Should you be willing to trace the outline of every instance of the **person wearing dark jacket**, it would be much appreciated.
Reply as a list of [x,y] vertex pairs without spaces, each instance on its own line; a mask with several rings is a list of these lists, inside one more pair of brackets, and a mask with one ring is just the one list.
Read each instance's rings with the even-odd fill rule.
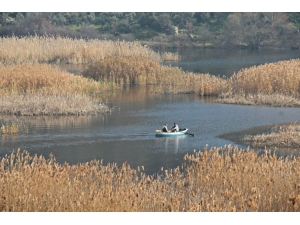
[[164,124],[163,129],[162,127],[162,132],[168,132],[168,129],[167,124]]
[[179,128],[177,124],[175,122],[174,125],[171,129],[171,132],[178,132],[179,130]]

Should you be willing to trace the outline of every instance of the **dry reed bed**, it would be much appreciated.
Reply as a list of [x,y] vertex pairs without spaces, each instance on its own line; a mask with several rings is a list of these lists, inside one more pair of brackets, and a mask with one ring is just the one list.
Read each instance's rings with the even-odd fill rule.
[[159,54],[147,47],[143,46],[138,42],[113,41],[92,39],[90,40],[66,38],[55,36],[46,36],[13,37],[2,37],[0,40],[0,63],[5,64],[41,63],[70,63],[74,64],[83,63],[88,63],[111,56],[141,56],[146,57],[155,61],[170,60],[178,60],[178,54],[167,53]]
[[176,67],[162,66],[159,63],[144,57],[136,56],[114,56],[112,57],[108,57],[104,59],[96,61],[90,65],[88,69],[83,72],[83,76],[92,78],[98,81],[114,82],[118,84],[129,85],[127,84],[136,85],[154,85],[157,87],[157,91],[162,92],[169,92],[178,93],[182,92],[191,93],[196,93],[202,95],[216,95],[224,92],[226,85],[226,80],[222,78],[206,74],[187,73]]
[[264,105],[277,106],[300,106],[300,101],[299,97],[300,93],[300,59],[292,59],[294,60],[282,61],[261,65],[243,69],[228,79],[228,91],[219,96],[218,102],[238,104]]
[[16,65],[6,66],[0,65],[0,114],[27,115],[79,115],[92,114],[109,111],[108,107],[103,104],[100,100],[98,101],[93,100],[89,95],[98,93],[102,91],[109,90],[113,87],[117,87],[118,86],[110,83],[102,82],[102,83],[87,79],[81,76],[76,76],[63,71],[56,67],[44,64],[28,64],[24,65]]
[[89,80],[81,76],[76,76],[67,72],[63,71],[57,67],[45,64],[27,64],[25,65],[16,65],[6,66],[0,65],[0,96],[6,95],[17,94],[31,93],[54,94],[59,94],[64,93],[71,94],[75,93],[88,94],[92,94],[106,90],[110,90],[113,84],[96,82],[92,80]]
[[267,148],[271,147],[282,148],[295,149],[299,149],[300,145],[300,127],[299,123],[291,123],[293,124],[281,125],[276,125],[272,128],[270,133],[267,133],[255,135],[246,135],[243,140],[247,143],[251,144],[252,146],[267,147]]
[[259,105],[275,107],[299,107],[300,105],[300,99],[286,94],[281,94],[277,93],[271,94],[264,94],[260,93],[253,95],[248,95],[246,98],[244,94],[235,94],[234,96],[230,97],[226,94],[222,93],[214,101],[216,102],[228,104],[249,105]]
[[31,116],[60,115],[95,115],[101,113],[110,112],[109,107],[100,100],[97,101],[86,95],[78,94],[55,94],[51,95],[39,94],[28,94],[24,95],[13,95],[0,97],[0,114],[5,115]]
[[216,211],[220,212],[227,211],[299,211],[300,195],[300,158],[286,159],[278,158],[268,150],[263,154],[259,154],[253,150],[245,150],[229,146],[219,148],[213,148],[185,156],[182,168],[176,168],[163,171],[155,176],[143,174],[143,166],[134,169],[125,163],[119,167],[115,163],[103,165],[102,161],[94,160],[90,162],[73,165],[57,163],[52,155],[47,161],[43,156],[32,156],[26,151],[18,151],[2,158],[0,164],[0,211],[53,211],[57,212],[72,211],[96,211],[101,212],[105,211],[116,212],[121,211],[146,212],[153,211],[158,212],[177,211],[181,212],[188,211]]

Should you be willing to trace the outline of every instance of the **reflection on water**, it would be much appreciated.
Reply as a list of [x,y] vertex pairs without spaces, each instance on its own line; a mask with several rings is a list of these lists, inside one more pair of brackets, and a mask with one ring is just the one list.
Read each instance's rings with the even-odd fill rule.
[[[300,50],[284,50],[280,49],[276,50],[269,49],[265,50],[264,49],[256,50],[242,49],[238,50],[218,49],[200,49],[182,48],[177,49],[169,49],[166,51],[176,53],[180,56],[180,60],[177,62],[164,62],[163,65],[166,65],[178,67],[186,71],[201,73],[208,73],[212,75],[229,77],[236,73],[244,68],[248,68],[255,65],[259,65],[267,63],[271,63],[284,60],[287,60],[300,58]],[[83,70],[88,69],[88,64],[60,64],[59,67],[71,73],[77,74],[81,74]]]
[[186,136],[176,136],[172,137],[157,137],[156,140],[156,145],[159,146],[164,146],[165,153],[171,152],[172,153],[178,153],[178,151],[180,147],[180,142],[184,139],[188,137]]
[[[237,145],[244,149],[248,146],[236,139],[219,136],[228,133],[238,132],[254,127],[279,123],[295,122],[299,120],[300,108],[279,108],[248,106],[229,105],[212,103],[210,98],[200,98],[196,96],[180,94],[176,95],[166,95],[148,92],[144,90],[134,88],[116,94],[111,103],[119,109],[110,114],[102,114],[94,116],[50,117],[28,117],[0,116],[0,125],[13,121],[29,127],[29,133],[16,136],[1,137],[0,150],[0,157],[20,148],[34,154],[41,154],[47,157],[52,152],[60,164],[66,162],[73,164],[80,162],[88,162],[94,159],[102,160],[106,163],[114,162],[119,165],[126,162],[134,168],[141,166],[145,166],[145,172],[153,174],[159,171],[161,167],[167,168],[181,166],[185,154],[211,147],[221,147],[228,144]],[[185,127],[196,136],[160,137],[155,137],[155,130],[161,128],[164,123],[173,124],[175,121],[181,128]]]
[[180,49],[169,50],[176,52],[182,59],[178,62],[167,62],[163,64],[167,65],[176,66],[181,68],[185,71],[195,72],[200,73],[208,73],[213,75],[217,75],[229,77],[236,73],[240,70],[244,68],[248,68],[252,66],[257,65],[285,60],[300,58],[300,50],[252,50],[244,49],[240,50],[212,49],[186,49],[182,48]]

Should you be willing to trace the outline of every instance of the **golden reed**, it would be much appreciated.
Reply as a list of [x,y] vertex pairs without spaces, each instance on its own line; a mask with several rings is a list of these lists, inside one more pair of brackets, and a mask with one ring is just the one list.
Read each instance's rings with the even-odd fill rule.
[[293,60],[281,61],[252,67],[240,70],[240,71],[229,78],[227,82],[227,91],[219,95],[219,99],[216,100],[217,102],[233,104],[262,105],[266,105],[280,107],[288,106],[295,107],[300,107],[300,59],[291,59]]
[[63,212],[67,211],[80,212],[86,211],[109,212],[129,211],[134,212],[193,212],[204,211],[215,212],[234,211],[295,212],[300,210],[300,157],[294,157],[293,159],[279,158],[267,151],[262,154],[250,149],[238,149],[237,147],[225,146],[221,148],[213,148],[185,155],[183,166],[162,171],[155,175],[146,175],[142,166],[134,169],[125,163],[119,167],[114,163],[103,165],[102,161],[95,160],[85,163],[80,163],[73,165],[57,163],[53,155],[48,159],[36,155],[32,156],[26,151],[18,151],[2,158],[0,162],[0,211],[29,212],[44,211]]
[[80,39],[76,39],[65,37],[44,35],[44,36],[12,37],[0,37],[0,63],[8,65],[9,64],[38,63],[70,63],[74,64],[81,63],[90,63],[96,60],[103,59],[110,56],[141,56],[146,57],[155,61],[172,60],[178,60],[178,54],[166,53],[159,54],[155,52],[148,47],[142,45],[138,42],[115,41],[92,39],[88,40]]
[[105,112],[109,111],[108,107],[103,104],[101,100],[93,98],[90,95],[96,95],[107,90],[111,90],[118,87],[117,85],[106,82],[98,82],[79,76],[74,75],[61,70],[57,67],[44,64],[24,64],[20,65],[7,65],[9,66],[0,65],[0,114],[27,115],[78,115],[95,114],[101,112]]
[[16,135],[20,133],[20,132],[27,133],[28,133],[28,129],[25,125],[21,126],[18,124],[13,122],[10,124],[6,124],[4,125],[3,123],[0,129],[0,133],[2,136],[11,135]]
[[195,93],[201,95],[216,95],[225,91],[226,85],[226,80],[222,78],[207,74],[187,73],[176,67],[163,66],[159,63],[147,58],[139,56],[113,56],[93,62],[83,73],[84,77],[92,78],[99,81],[113,82],[118,84],[127,85],[131,84],[136,85],[155,85],[157,88],[157,92],[186,93]]
[[243,140],[247,143],[251,144],[253,146],[265,147],[269,148],[272,147],[290,149],[299,149],[300,145],[300,127],[299,123],[293,123],[289,124],[281,125],[276,125],[272,127],[270,132],[268,133],[259,134],[255,135],[246,135]]

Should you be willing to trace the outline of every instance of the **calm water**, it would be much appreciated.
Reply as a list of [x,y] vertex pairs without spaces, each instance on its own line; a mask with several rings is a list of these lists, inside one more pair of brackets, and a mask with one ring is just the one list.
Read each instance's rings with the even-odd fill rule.
[[[73,164],[80,162],[87,162],[93,159],[103,159],[103,163],[115,162],[119,165],[125,162],[129,163],[131,167],[144,166],[147,173],[152,174],[157,173],[161,167],[172,168],[181,165],[183,157],[186,153],[191,153],[195,150],[203,150],[206,146],[209,148],[215,146],[219,147],[230,144],[244,148],[248,147],[239,141],[233,142],[221,135],[232,132],[240,133],[244,130],[259,126],[299,121],[300,115],[300,108],[278,108],[216,104],[209,98],[201,98],[189,95],[166,95],[156,94],[145,88],[131,88],[120,93],[116,93],[109,99],[116,108],[112,113],[103,115],[78,117],[22,117],[0,116],[0,125],[12,121],[29,127],[29,133],[16,136],[0,137],[0,157],[10,153],[18,148],[47,157],[52,152],[59,163],[67,162]],[[221,53],[215,53],[211,52],[204,61],[211,61],[211,74],[220,73],[216,72],[216,65],[220,65],[218,69],[225,75],[230,71],[246,65],[250,66],[250,58],[255,59],[254,55],[248,56],[247,52],[237,52],[235,58],[233,52],[231,55],[225,54],[221,57]],[[161,128],[165,122],[170,126],[175,122],[182,128],[189,128],[189,132],[196,136],[191,136],[160,138],[155,137],[155,130]],[[189,59],[192,65],[196,64],[198,69],[209,69],[209,65],[201,67],[205,53],[191,52],[186,55],[182,55],[182,61],[177,64],[189,64],[184,60]],[[275,55],[282,55],[281,60],[288,59],[288,53],[278,54],[266,52],[265,56],[260,52],[261,64],[266,60],[274,61]],[[300,53],[292,51],[289,56],[293,58],[300,57]],[[246,64],[241,63],[243,57],[248,59]],[[287,154],[299,154],[295,152],[287,152]]]
[[190,51],[189,49],[181,49],[177,50],[169,50],[172,52],[176,52],[181,56],[181,60],[178,62],[167,62],[163,64],[179,67],[186,71],[196,72],[203,73],[208,73],[213,75],[217,75],[229,77],[243,68],[248,68],[252,66],[257,65],[291,59],[300,58],[300,51],[298,50],[293,51],[289,50],[223,50],[203,49]]

